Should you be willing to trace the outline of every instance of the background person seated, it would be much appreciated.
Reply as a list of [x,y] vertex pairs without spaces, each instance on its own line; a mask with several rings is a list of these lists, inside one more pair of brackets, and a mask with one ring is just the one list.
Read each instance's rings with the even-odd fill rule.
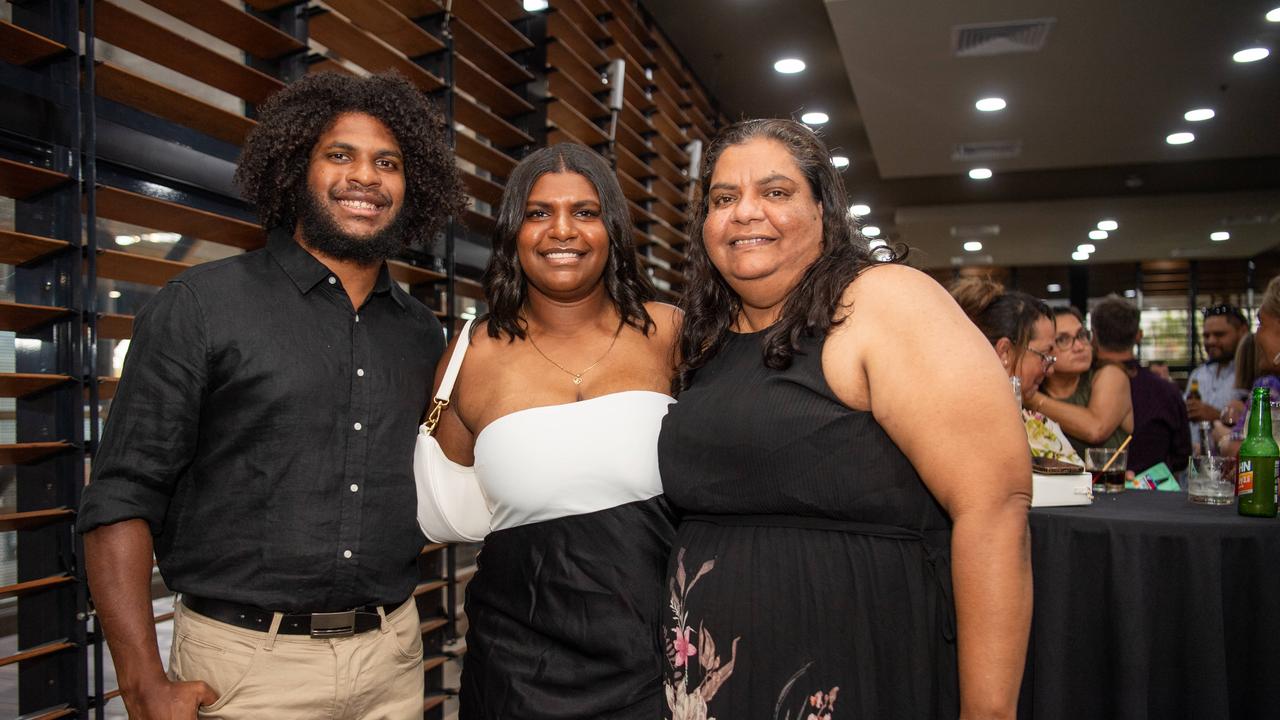
[[1140,311],[1135,305],[1117,295],[1110,295],[1095,304],[1091,316],[1096,362],[1118,363],[1128,374],[1133,423],[1128,465],[1139,472],[1163,461],[1175,474],[1186,468],[1191,450],[1191,441],[1186,406],[1178,389],[1168,378],[1167,366],[1155,363],[1143,368],[1135,356],[1135,346],[1141,345]]
[[1011,379],[1017,379],[1023,406],[1023,418],[1032,455],[1084,465],[1080,456],[1071,445],[1058,423],[1039,413],[1027,409],[1027,403],[1036,393],[1055,363],[1054,348],[1055,325],[1052,312],[1047,304],[1025,293],[1005,290],[1002,285],[987,278],[965,278],[955,282],[948,288],[953,297],[992,345]]
[[1273,363],[1273,358],[1263,355],[1253,335],[1246,335],[1241,341],[1235,354],[1235,395],[1224,407],[1219,421],[1214,424],[1213,437],[1219,444],[1218,448],[1221,453],[1235,455],[1245,434],[1245,427],[1252,404],[1252,388],[1264,387],[1269,390],[1272,401],[1280,400],[1280,378],[1275,374],[1279,368]]
[[1080,311],[1071,306],[1055,310],[1056,332],[1054,342],[1057,359],[1054,370],[1031,400],[1029,408],[1053,419],[1061,425],[1073,447],[1081,456],[1088,447],[1118,448],[1133,429],[1133,416],[1128,375],[1119,364],[1108,362],[1095,363],[1091,335],[1085,326]]

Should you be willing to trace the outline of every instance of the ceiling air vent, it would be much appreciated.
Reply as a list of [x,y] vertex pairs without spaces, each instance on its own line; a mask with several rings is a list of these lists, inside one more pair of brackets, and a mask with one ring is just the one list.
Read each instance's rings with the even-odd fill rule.
[[1043,49],[1056,18],[1040,18],[1036,19],[993,23],[983,23],[954,26],[952,32],[953,52],[956,57],[981,57],[1023,52],[1036,52]]
[[954,144],[951,160],[961,162],[1011,159],[1020,155],[1023,143],[1019,140],[1003,140],[999,141],[991,141],[960,143]]

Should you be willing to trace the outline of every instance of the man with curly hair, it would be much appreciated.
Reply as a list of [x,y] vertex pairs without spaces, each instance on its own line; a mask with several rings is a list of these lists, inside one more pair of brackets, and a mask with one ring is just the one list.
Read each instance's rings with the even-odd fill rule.
[[[422,636],[414,596],[423,537],[416,522],[412,458],[415,430],[427,403],[433,371],[443,348],[443,332],[433,313],[391,280],[385,260],[431,238],[441,223],[463,206],[461,190],[443,119],[411,84],[394,74],[359,78],[324,73],[300,80],[268,100],[247,142],[235,177],[246,198],[256,205],[268,237],[265,248],[190,269],[168,283],[137,316],[133,342],[79,514],[90,584],[129,714],[134,718],[409,718],[423,712]],[[159,658],[151,600],[153,551],[167,588],[180,593],[167,674]]]

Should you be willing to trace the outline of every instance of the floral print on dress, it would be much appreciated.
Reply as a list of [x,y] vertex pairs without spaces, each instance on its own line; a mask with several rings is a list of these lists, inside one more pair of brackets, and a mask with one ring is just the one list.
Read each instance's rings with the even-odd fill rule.
[[688,580],[684,565],[685,548],[681,548],[676,556],[677,569],[675,577],[669,581],[670,606],[675,622],[671,637],[667,641],[667,658],[672,670],[664,687],[668,707],[672,714],[672,720],[716,720],[708,715],[707,704],[728,678],[732,675],[739,638],[733,638],[728,663],[723,662],[711,634],[700,624],[696,631],[688,625],[688,614],[685,602],[688,594],[700,579],[714,568],[715,560],[711,559],[702,564],[692,580]]
[[1084,464],[1079,455],[1071,445],[1058,423],[1040,413],[1023,408],[1022,414],[1032,456],[1058,460],[1079,465],[1083,468]]
[[[733,638],[727,662],[720,656],[714,639],[701,621],[695,630],[688,622],[687,597],[698,581],[715,568],[715,558],[705,561],[689,581],[684,563],[685,547],[677,551],[675,577],[669,581],[670,603],[674,624],[666,641],[666,656],[671,670],[664,684],[664,692],[672,720],[717,720],[708,714],[708,704],[733,673],[740,637]],[[785,684],[774,707],[774,720],[833,720],[835,704],[839,691],[838,687],[804,696],[801,707],[784,709],[792,689],[813,663],[807,663]]]

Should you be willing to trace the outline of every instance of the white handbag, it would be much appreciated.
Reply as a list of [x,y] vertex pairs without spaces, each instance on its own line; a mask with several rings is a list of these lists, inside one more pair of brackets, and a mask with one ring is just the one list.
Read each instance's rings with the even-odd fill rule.
[[453,387],[468,346],[472,321],[468,321],[461,330],[452,356],[434,400],[434,405],[426,422],[419,427],[414,454],[414,473],[417,491],[418,519],[421,529],[430,540],[437,542],[479,542],[489,533],[492,511],[475,474],[474,468],[457,464],[447,458],[432,434],[444,409],[449,405]]

